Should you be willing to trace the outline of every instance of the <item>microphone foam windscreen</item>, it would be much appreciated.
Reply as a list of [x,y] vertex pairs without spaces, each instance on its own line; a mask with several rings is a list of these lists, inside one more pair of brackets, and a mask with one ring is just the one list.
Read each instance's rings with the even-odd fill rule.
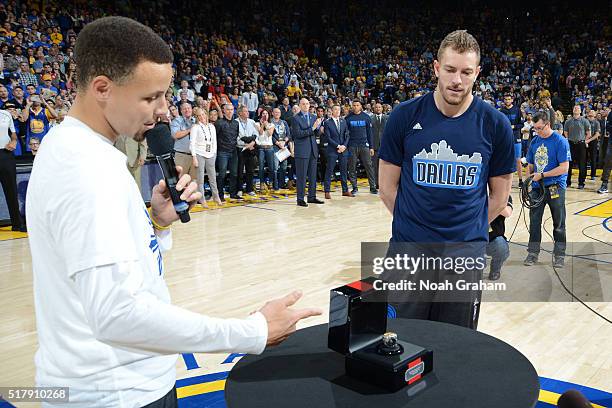
[[583,394],[576,390],[569,390],[562,394],[557,403],[558,408],[594,408]]
[[160,156],[172,152],[174,148],[174,139],[172,138],[170,128],[166,123],[158,122],[155,127],[145,132],[144,136],[145,136],[150,151],[156,156]]

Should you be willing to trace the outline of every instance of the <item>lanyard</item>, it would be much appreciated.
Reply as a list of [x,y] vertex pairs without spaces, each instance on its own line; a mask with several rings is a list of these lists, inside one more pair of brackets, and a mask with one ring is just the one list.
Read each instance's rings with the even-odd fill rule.
[[[205,143],[210,143],[212,140],[212,135],[210,129],[208,125],[206,127],[206,133],[204,132],[204,128],[203,124],[199,123],[200,127],[201,128],[204,135],[204,139]],[[208,133],[208,138],[207,136]]]

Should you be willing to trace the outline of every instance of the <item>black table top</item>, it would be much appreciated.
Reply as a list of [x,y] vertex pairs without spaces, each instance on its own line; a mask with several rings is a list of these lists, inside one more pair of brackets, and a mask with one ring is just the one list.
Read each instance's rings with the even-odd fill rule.
[[387,328],[397,333],[399,339],[432,349],[434,353],[434,370],[417,383],[393,393],[346,376],[344,366],[344,356],[327,348],[328,325],[319,325],[300,330],[278,347],[268,349],[260,356],[248,355],[241,359],[229,374],[225,390],[225,398],[229,408],[305,407],[309,408],[340,407],[499,408],[531,408],[536,405],[539,393],[539,380],[535,369],[525,356],[509,345],[491,336],[461,327],[443,323],[420,320],[390,319]]

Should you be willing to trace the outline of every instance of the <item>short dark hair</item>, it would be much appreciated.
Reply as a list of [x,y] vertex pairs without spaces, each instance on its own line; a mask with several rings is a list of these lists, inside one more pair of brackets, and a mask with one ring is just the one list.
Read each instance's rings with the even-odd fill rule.
[[550,119],[548,113],[544,111],[538,111],[532,119],[534,123],[536,123],[541,120],[542,120],[544,124],[550,123]]
[[113,81],[120,83],[129,78],[138,64],[145,61],[161,64],[173,63],[173,55],[168,45],[150,28],[129,18],[117,16],[101,18],[85,26],[78,35],[74,51],[76,64],[77,85],[86,86],[95,76],[104,75]]

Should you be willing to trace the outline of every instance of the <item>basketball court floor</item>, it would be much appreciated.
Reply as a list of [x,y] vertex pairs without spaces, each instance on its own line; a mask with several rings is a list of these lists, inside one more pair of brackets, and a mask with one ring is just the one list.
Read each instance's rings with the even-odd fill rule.
[[[195,208],[191,223],[173,226],[174,249],[164,255],[166,278],[174,303],[190,310],[218,317],[243,317],[262,306],[265,301],[285,294],[294,289],[300,289],[305,293],[298,306],[315,306],[323,309],[323,315],[305,321],[302,326],[327,323],[329,289],[360,279],[360,246],[362,242],[383,242],[389,240],[391,218],[377,195],[370,195],[365,183],[356,198],[341,197],[339,187],[323,205],[296,207],[294,193],[256,197],[241,204],[228,204],[221,209],[210,204],[210,209]],[[540,408],[553,406],[560,394],[570,388],[580,389],[599,407],[612,405],[612,326],[577,302],[509,302],[501,303],[483,302],[478,330],[505,341],[520,351],[531,361],[541,378]],[[0,230],[0,362],[0,386],[33,386],[35,370],[33,359],[37,343],[32,287],[31,259],[26,234]],[[223,391],[227,373],[241,356],[230,354],[185,354],[177,361],[178,393],[182,407],[224,407]],[[595,193],[599,181],[588,181],[586,190],[569,189],[567,193],[567,240],[577,242],[610,241],[612,226],[612,200]],[[516,187],[512,189],[515,211],[506,223],[506,236],[510,236],[518,219],[512,242],[528,242],[528,233],[520,212],[518,191]],[[517,267],[525,255],[525,248],[518,244],[510,246],[514,256],[507,262]],[[591,302],[590,307],[608,318],[612,318],[612,303]],[[552,232],[552,222],[546,209],[544,228]],[[541,254],[540,263],[550,265],[548,257]],[[543,232],[543,241],[550,241],[550,237]]]

